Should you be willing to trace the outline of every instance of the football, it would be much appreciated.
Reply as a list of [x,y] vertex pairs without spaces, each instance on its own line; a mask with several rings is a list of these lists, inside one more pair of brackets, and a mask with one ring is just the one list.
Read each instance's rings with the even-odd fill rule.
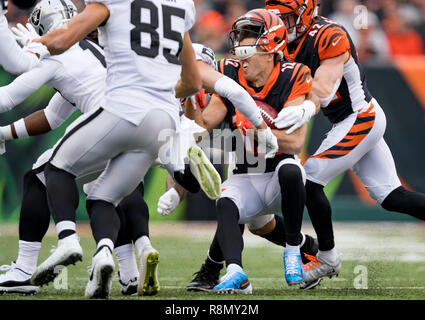
[[277,129],[274,123],[274,119],[278,116],[278,112],[271,106],[264,102],[256,100],[257,101],[255,101],[260,110],[262,116],[267,125],[272,129]]

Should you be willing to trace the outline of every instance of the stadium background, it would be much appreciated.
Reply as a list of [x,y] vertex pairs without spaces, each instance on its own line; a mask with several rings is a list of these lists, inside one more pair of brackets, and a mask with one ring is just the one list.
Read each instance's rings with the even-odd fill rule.
[[[407,188],[425,192],[425,179],[423,167],[425,160],[425,61],[424,52],[425,26],[425,1],[372,0],[368,1],[344,0],[336,1],[322,0],[321,14],[331,17],[346,26],[357,45],[359,56],[365,68],[369,89],[385,110],[387,118],[387,127],[385,138],[393,153],[400,177]],[[18,222],[23,176],[44,149],[51,147],[63,133],[67,125],[80,114],[75,113],[69,121],[54,132],[39,137],[10,142],[6,145],[7,153],[0,158],[0,222]],[[229,28],[229,23],[249,9],[264,6],[264,0],[206,0],[196,1],[198,22],[193,31],[193,40],[209,45],[222,57],[228,50],[228,43],[225,35]],[[365,189],[350,171],[339,176],[326,187],[327,194],[331,197],[335,220],[361,221],[366,220],[413,220],[400,214],[386,212],[378,206],[369,198]],[[214,220],[213,203],[200,193],[189,196],[172,215],[164,218],[155,213],[157,200],[165,190],[165,171],[158,169],[151,169],[145,180],[146,190],[146,199],[151,212],[151,220]],[[5,125],[46,106],[54,91],[47,87],[43,87],[13,110],[0,116],[0,125]],[[320,114],[311,122],[308,140],[303,157],[313,153],[323,139],[325,134],[330,128],[330,123]],[[357,30],[353,25],[357,5],[365,5],[368,9],[369,28]],[[29,12],[17,10],[11,3],[8,18],[11,27],[18,22],[25,23]],[[78,212],[78,221],[87,221],[84,196],[81,192],[80,206]],[[0,86],[8,85],[15,77],[7,73],[0,67]],[[80,10],[84,7],[81,1],[74,1]]]

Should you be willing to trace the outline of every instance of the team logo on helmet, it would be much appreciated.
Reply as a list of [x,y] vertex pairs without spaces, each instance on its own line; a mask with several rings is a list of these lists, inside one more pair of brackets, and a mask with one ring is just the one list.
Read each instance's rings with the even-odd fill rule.
[[[287,34],[285,26],[282,20],[275,14],[263,9],[255,9],[250,11],[236,20],[233,25],[229,36],[231,42],[232,52],[240,59],[246,59],[256,54],[279,53],[285,50],[287,42]],[[254,45],[241,45],[240,42],[245,38],[255,38],[256,40]],[[264,49],[264,52],[258,51],[257,47]]]

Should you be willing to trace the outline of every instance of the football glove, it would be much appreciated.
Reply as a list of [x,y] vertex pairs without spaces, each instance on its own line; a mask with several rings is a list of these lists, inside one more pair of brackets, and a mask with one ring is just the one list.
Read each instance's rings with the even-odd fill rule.
[[160,215],[165,216],[166,216],[173,212],[177,207],[180,202],[180,197],[178,193],[175,188],[171,188],[159,198],[158,202],[158,206],[157,210]]
[[46,46],[39,42],[30,42],[29,44],[24,47],[23,46],[23,50],[34,54],[38,55],[39,59],[41,60],[46,57],[50,56],[50,52],[48,50]]
[[276,153],[279,149],[278,142],[276,137],[272,132],[269,126],[267,129],[262,129],[258,130],[258,140],[259,144],[258,149],[260,150],[264,150],[264,147],[260,147],[262,146],[260,145],[265,143],[265,150],[266,152],[265,157],[266,159],[270,158],[274,158],[274,157]]
[[12,27],[11,30],[16,40],[20,45],[22,47],[28,45],[31,41],[40,37],[35,30],[33,26],[29,23],[26,24],[26,27],[24,26],[20,23],[18,23],[16,27]]
[[316,113],[316,106],[313,102],[309,100],[305,100],[302,105],[296,106],[290,106],[282,109],[274,121],[277,128],[281,129],[291,127],[285,132],[289,135],[299,128],[305,124],[309,122],[309,121]]

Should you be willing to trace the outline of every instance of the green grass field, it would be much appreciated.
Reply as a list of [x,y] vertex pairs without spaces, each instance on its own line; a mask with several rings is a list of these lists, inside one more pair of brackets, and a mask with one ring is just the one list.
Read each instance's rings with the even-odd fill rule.
[[[399,223],[335,224],[335,230],[338,251],[343,254],[343,267],[339,277],[323,280],[320,286],[313,290],[303,291],[295,287],[289,287],[284,280],[282,266],[282,249],[262,239],[252,235],[246,230],[244,237],[245,243],[243,258],[244,268],[253,286],[253,294],[249,296],[236,295],[216,295],[208,293],[186,293],[185,286],[192,278],[192,274],[198,270],[205,257],[214,230],[215,224],[157,224],[151,226],[152,245],[160,251],[159,275],[161,288],[160,295],[153,297],[125,297],[120,294],[118,280],[114,280],[110,299],[134,299],[189,300],[193,299],[204,300],[212,299],[216,300],[247,299],[267,300],[348,299],[352,300],[365,299],[425,299],[425,226],[420,224]],[[0,300],[15,299],[84,299],[84,290],[88,276],[87,269],[91,262],[91,256],[94,251],[94,243],[85,227],[80,233],[84,254],[83,262],[67,268],[68,288],[59,290],[52,284],[41,288],[36,296],[8,295],[0,296]],[[16,232],[17,226],[0,227],[0,264],[8,264],[16,258],[18,245]],[[50,231],[44,242],[39,259],[39,263],[47,257],[52,245],[56,244],[55,234]],[[312,233],[311,226],[307,225],[303,230],[307,233]]]

